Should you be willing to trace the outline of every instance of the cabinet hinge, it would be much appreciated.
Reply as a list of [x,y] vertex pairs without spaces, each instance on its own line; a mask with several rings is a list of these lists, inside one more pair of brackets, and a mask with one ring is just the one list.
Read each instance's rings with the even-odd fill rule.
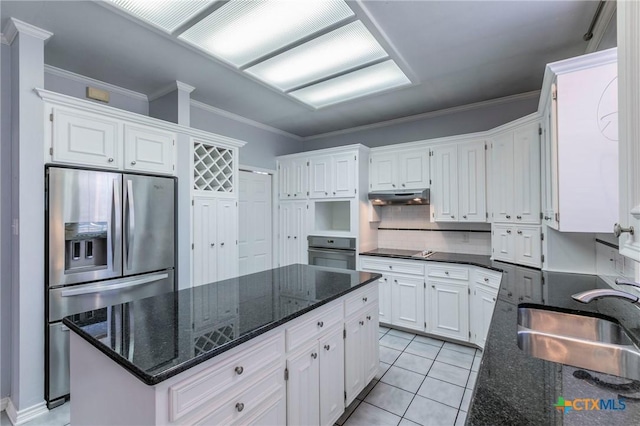
[[194,245],[192,242],[191,247],[193,251],[194,249]]
[[238,202],[236,200],[235,206],[236,204],[236,208],[238,206]]
[[346,402],[347,398],[347,393],[348,392],[344,391],[344,399]]
[[557,100],[557,90],[553,90],[552,93],[552,98],[553,100]]
[[354,194],[357,194],[357,190],[358,189],[354,188]]
[[487,150],[488,148],[486,142],[484,145],[484,149]]
[[542,212],[540,212],[540,219],[542,220],[544,217]]
[[175,146],[175,139],[171,142],[173,142],[173,146]]
[[471,333],[469,330],[469,334],[468,332],[469,335],[469,338],[471,338]]
[[471,293],[470,292],[470,288],[468,288],[468,292],[469,296]]
[[372,163],[372,159],[370,157],[370,163]]
[[194,201],[192,198],[191,205],[194,206]]
[[347,335],[346,329],[343,329],[343,339],[346,339],[346,335]]
[[540,234],[541,238],[541,241],[544,241],[544,234],[542,233]]
[[539,127],[538,132],[539,135],[542,135],[542,129],[543,128]]
[[426,282],[423,282],[424,287],[426,290]]
[[486,211],[485,216],[488,220],[488,212],[487,213]]
[[281,168],[280,164],[279,166],[278,164],[278,170],[282,169]]
[[49,154],[52,155],[53,155],[53,147],[50,147],[49,150]]
[[357,160],[357,156],[355,154],[354,156],[354,160]]
[[306,195],[309,196],[309,191],[308,192],[307,190]]
[[307,203],[306,208],[309,209],[309,205]]
[[559,223],[559,213],[555,213],[555,221]]
[[49,116],[50,121],[53,122],[53,114],[52,112]]
[[427,324],[425,321],[424,323],[424,327],[426,330],[427,326]]
[[310,162],[308,160],[307,162],[307,166],[310,166]]
[[284,380],[288,382],[289,376],[288,368],[285,368],[284,373]]
[[430,178],[429,182],[431,186],[432,183],[432,180]]
[[543,253],[541,256],[541,263],[544,263],[545,261],[545,257]]

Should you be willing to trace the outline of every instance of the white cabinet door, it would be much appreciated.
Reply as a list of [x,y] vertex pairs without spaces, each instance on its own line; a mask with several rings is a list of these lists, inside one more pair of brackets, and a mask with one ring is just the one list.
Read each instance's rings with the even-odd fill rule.
[[394,153],[375,153],[370,155],[370,189],[371,191],[396,189],[398,177],[398,156]]
[[379,321],[376,313],[376,309],[369,309],[364,315],[364,331],[362,337],[362,352],[363,358],[362,362],[364,368],[363,375],[365,383],[369,383],[374,378],[378,371],[379,367]]
[[515,239],[515,234],[513,226],[494,224],[492,228],[492,254],[494,259],[499,260],[503,260],[509,262],[515,262],[516,258]]
[[194,217],[193,230],[193,285],[196,286],[216,281],[217,245],[217,218],[216,199],[208,198],[195,197],[193,213]]
[[93,166],[104,168],[118,169],[122,167],[122,160],[120,152],[122,144],[122,124],[118,121],[79,111],[53,108],[53,147],[52,161],[74,164],[84,166]]
[[176,137],[174,133],[164,131],[144,126],[124,124],[124,169],[132,171],[156,173],[169,174],[175,174],[175,161],[176,157],[175,140]]
[[391,309],[392,291],[391,280],[392,280],[391,276],[383,275],[383,277],[378,280],[379,290],[379,321],[384,323],[391,324],[392,322]]
[[309,189],[308,188],[309,168],[307,159],[296,159],[291,161],[289,178],[290,182],[289,186],[291,195],[294,199],[303,199],[307,197]]
[[459,197],[458,212],[460,221],[471,222],[486,222],[486,188],[485,165],[485,148],[486,146],[484,141],[477,141],[458,145]]
[[430,314],[429,329],[431,333],[453,338],[463,341],[469,341],[469,320],[468,283],[456,283],[430,280],[428,284],[430,288]]
[[552,96],[549,96],[549,100],[543,112],[542,138],[541,155],[541,178],[543,223],[556,229],[558,228],[555,214],[558,210],[557,164],[557,140],[555,136],[555,126],[553,122],[555,115],[551,103]]
[[357,316],[345,322],[346,337],[345,340],[345,389],[347,398],[344,405],[349,405],[365,387],[364,376],[364,366],[362,358],[362,347],[363,337],[365,333],[364,322],[361,317]]
[[496,290],[484,285],[476,284],[470,308],[471,308],[470,326],[472,327],[472,334],[474,339],[474,343],[483,348],[484,348],[495,305],[497,294]]
[[261,406],[242,420],[242,425],[254,425],[258,426],[269,425],[282,425],[286,424],[287,407],[286,406],[286,390],[284,386],[279,390]]
[[422,331],[424,330],[424,278],[406,277],[394,274],[392,286],[392,324]]
[[287,203],[281,202],[279,208],[279,266],[286,266],[292,263],[292,234],[292,217],[293,203]]
[[492,208],[492,217],[494,222],[512,222],[514,219],[514,202],[513,198],[514,186],[514,158],[513,135],[512,131],[499,135],[494,138],[492,142],[492,167],[493,171],[492,190],[493,197]]
[[398,153],[399,175],[400,189],[424,189],[430,187],[429,153],[427,149],[402,152]]
[[343,331],[343,327],[337,327],[335,331],[330,333],[320,340],[319,344],[320,362],[320,378],[319,382],[320,390],[320,425],[333,425],[344,412],[344,389],[345,383],[344,370],[345,360]]
[[280,160],[278,166],[278,183],[279,199],[284,200],[291,199],[292,195],[292,190],[291,186],[292,184],[293,164],[293,160]]
[[457,145],[450,145],[452,146],[439,147],[432,150],[432,159],[431,168],[433,175],[431,193],[431,203],[435,211],[434,214],[435,221],[458,221],[458,178]]
[[317,341],[305,350],[301,351],[297,356],[287,359],[287,366],[289,377],[287,383],[287,424],[294,425],[317,425],[319,421],[320,409],[320,363],[318,345]]
[[517,283],[518,289],[518,303],[539,303],[543,302],[542,275],[542,271],[528,268],[519,267],[515,269],[515,283]]
[[534,123],[518,129],[514,133],[514,177],[513,181],[515,186],[514,195],[514,211],[516,223],[529,223],[536,224],[540,223],[540,142],[539,127],[538,123]]
[[335,197],[354,197],[356,194],[356,156],[351,153],[348,154],[334,155],[332,159],[331,169],[333,174],[331,180],[332,184],[331,195]]
[[238,215],[237,202],[233,199],[219,199],[217,202],[217,252],[217,280],[222,280],[238,276],[238,248],[237,244],[238,234]]
[[292,227],[291,237],[292,251],[290,254],[291,263],[308,264],[307,239],[307,203],[305,202],[293,202],[291,227]]
[[539,226],[532,226],[528,227],[524,226],[520,226],[516,228],[516,236],[515,241],[516,245],[515,250],[515,263],[536,267],[541,267],[541,230]]
[[332,195],[332,174],[331,167],[332,157],[329,155],[310,159],[310,198],[326,198]]

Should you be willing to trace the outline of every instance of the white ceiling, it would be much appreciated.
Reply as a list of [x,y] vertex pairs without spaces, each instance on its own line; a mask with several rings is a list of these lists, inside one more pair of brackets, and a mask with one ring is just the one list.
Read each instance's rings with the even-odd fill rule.
[[91,1],[4,1],[0,3],[1,26],[11,16],[55,33],[44,50],[47,64],[150,95],[175,80],[197,87],[191,98],[299,136],[309,136],[521,93],[540,89],[545,64],[584,53],[587,43],[582,40],[598,4],[594,1],[366,1],[352,5],[357,15],[366,23],[376,25],[371,31],[386,38],[418,81],[416,85],[382,94],[362,98],[315,111],[247,77],[159,31]]

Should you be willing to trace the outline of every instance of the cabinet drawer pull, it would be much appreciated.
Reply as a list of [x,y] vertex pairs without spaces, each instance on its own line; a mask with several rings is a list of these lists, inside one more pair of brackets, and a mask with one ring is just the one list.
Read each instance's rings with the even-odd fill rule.
[[504,216],[507,218],[505,219],[509,219],[512,217],[509,215]]
[[365,318],[367,318],[367,320],[371,320],[371,316],[369,315]]
[[242,366],[237,366],[236,368],[235,366],[235,371],[237,375],[241,375],[242,374],[244,370]]
[[395,281],[393,282],[398,283],[398,280],[396,279],[393,280]]
[[210,247],[214,247],[215,245],[215,243],[210,243]]
[[463,215],[463,218],[466,219],[467,219],[467,215]]
[[392,269],[392,265],[389,265],[389,269]]
[[359,323],[361,326],[364,325],[364,321],[359,321]]
[[318,354],[314,352],[314,353],[311,354],[311,357],[314,359],[316,359],[318,355]]
[[288,197],[292,196],[290,195],[292,194],[287,194]]
[[114,159],[112,158],[108,158],[108,162],[110,163],[114,162]]
[[242,412],[244,408],[244,404],[242,403],[237,403],[235,406],[237,411],[240,412]]
[[223,242],[219,244],[222,246],[224,246],[225,243]]
[[522,231],[520,229],[519,231],[518,229],[517,234],[522,235]]
[[445,271],[445,274],[448,275],[449,275],[449,271]]
[[324,324],[323,321],[320,321],[317,323],[318,327],[322,328]]
[[294,197],[297,197],[297,194],[294,194]]
[[547,216],[544,216],[544,220],[546,221],[551,220],[551,217]]
[[522,216],[519,215],[515,217],[518,219],[519,220],[523,219],[522,218]]
[[287,236],[288,239],[292,238],[290,237],[292,236]]
[[436,288],[435,285],[430,286],[434,289]]
[[326,345],[324,345],[324,349],[328,351],[330,350],[330,345],[328,344]]
[[325,192],[325,195],[328,195],[328,192]]
[[405,184],[403,182],[402,187],[405,187]]
[[507,234],[511,234],[511,230],[507,230],[507,232],[506,230]]
[[485,282],[489,282],[489,278],[485,277],[484,280]]
[[453,215],[449,216],[453,219],[456,217]]
[[368,300],[368,298],[367,297],[363,297],[362,299],[364,303],[365,301],[365,304]]
[[397,186],[394,184],[392,184],[392,187],[394,188]]

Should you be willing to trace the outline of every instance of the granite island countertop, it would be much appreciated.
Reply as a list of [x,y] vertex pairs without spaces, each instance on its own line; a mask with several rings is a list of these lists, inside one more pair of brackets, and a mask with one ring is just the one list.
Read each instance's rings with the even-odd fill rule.
[[296,318],[380,278],[379,274],[296,264],[195,287],[109,307],[65,318],[63,323],[96,348],[148,385],[155,385]]
[[[501,289],[496,304],[479,371],[471,406],[466,421],[467,425],[616,425],[640,424],[640,401],[631,398],[640,398],[640,382],[535,358],[521,351],[517,344],[518,304]],[[572,294],[590,289],[611,287],[602,279],[594,275],[571,274],[544,272],[541,288],[531,293],[535,296],[527,305],[541,305],[556,308],[569,312],[588,312],[604,315],[618,320],[636,343],[640,342],[640,310],[631,303],[613,298],[601,299],[588,304],[581,304],[570,298]],[[627,397],[625,410],[581,411],[571,410],[565,414],[554,406],[560,397],[569,400],[581,398],[616,400],[621,396]],[[636,392],[628,391],[616,384],[639,385]],[[515,283],[522,286],[526,283]]]
[[441,252],[437,252],[426,258],[414,256],[420,251],[416,250],[393,249],[383,248],[376,248],[378,249],[360,253],[360,255],[401,259],[449,263],[466,264],[496,270],[502,272],[502,268],[499,262],[492,261],[488,255],[481,255]]

